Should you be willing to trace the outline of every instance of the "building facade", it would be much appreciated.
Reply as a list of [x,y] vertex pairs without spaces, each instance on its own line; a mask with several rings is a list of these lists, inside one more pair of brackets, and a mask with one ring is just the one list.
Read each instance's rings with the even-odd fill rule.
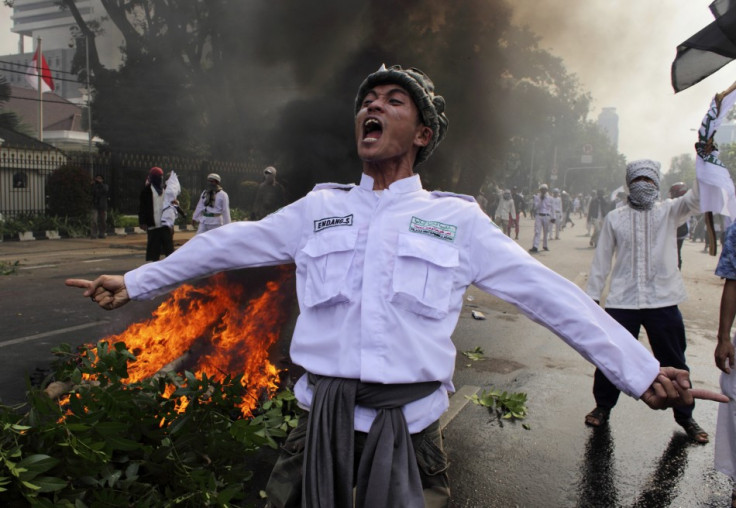
[[[14,0],[12,17],[13,23],[12,32],[18,34],[18,51],[14,54],[0,56],[0,75],[4,76],[11,85],[29,87],[24,77],[33,57],[38,38],[42,39],[42,49],[57,87],[55,92],[63,98],[77,102],[82,99],[84,83],[79,83],[76,74],[72,74],[72,62],[75,51],[76,40],[79,30],[73,17],[68,10],[61,9],[57,2],[46,0]],[[122,35],[112,22],[107,19],[107,13],[99,0],[75,0],[79,11],[85,21],[99,23],[101,33],[95,39],[101,64],[108,68],[118,68],[122,61],[122,55],[119,49],[123,43]]]
[[619,136],[619,118],[615,107],[604,107],[598,117],[597,124],[600,129],[608,138],[614,149],[618,150]]
[[6,219],[22,214],[43,214],[46,208],[46,184],[50,173],[67,162],[67,157],[63,152],[50,145],[16,132],[0,128],[0,212]]

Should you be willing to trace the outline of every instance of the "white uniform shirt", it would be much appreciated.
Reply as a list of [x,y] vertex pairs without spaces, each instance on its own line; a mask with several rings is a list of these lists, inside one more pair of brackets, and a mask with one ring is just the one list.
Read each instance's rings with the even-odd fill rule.
[[555,217],[561,217],[563,209],[562,206],[562,201],[561,197],[557,196],[559,197],[552,197],[552,213],[553,213]]
[[[456,350],[451,338],[463,304],[463,294],[470,283],[517,306],[527,316],[552,330],[587,358],[592,359],[617,386],[630,395],[640,396],[655,379],[660,365],[645,348],[572,283],[536,261],[489,220],[472,198],[422,190],[418,175],[394,182],[387,191],[373,192],[373,179],[363,174],[360,186],[320,185],[303,198],[256,222],[237,222],[197,236],[162,261],[142,266],[124,275],[128,292],[132,299],[150,299],[189,279],[228,269],[296,262],[296,287],[300,311],[291,344],[291,359],[311,373],[381,383],[442,382],[438,391],[403,408],[410,432],[416,433],[439,418],[448,406],[447,392],[454,390],[452,382]],[[370,408],[356,407],[355,429],[368,432],[376,412]],[[303,376],[294,389],[301,406],[309,408],[312,395]]]
[[[686,292],[678,266],[676,232],[678,226],[692,213],[699,213],[699,199],[696,185],[683,196],[656,203],[650,211],[638,211],[627,205],[614,209],[606,215],[600,235],[590,273],[586,292],[594,299],[600,301],[607,277],[611,274],[610,288],[606,301],[606,308],[635,309],[660,308],[679,304],[686,299]],[[615,263],[611,272],[614,255]]]
[[537,215],[552,215],[553,211],[553,199],[550,195],[546,193],[544,199],[542,199],[540,194],[534,194],[534,207]]
[[[229,204],[229,196],[224,190],[220,190],[215,195],[214,203],[210,206],[205,206],[205,202],[208,192],[206,191],[201,194],[196,208],[193,214],[192,220],[196,221],[202,224],[215,225],[229,224],[231,220]],[[215,216],[206,216],[205,213],[210,214]]]

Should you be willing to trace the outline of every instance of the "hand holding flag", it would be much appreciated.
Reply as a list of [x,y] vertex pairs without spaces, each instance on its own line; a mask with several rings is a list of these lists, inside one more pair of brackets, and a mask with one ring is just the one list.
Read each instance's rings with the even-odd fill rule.
[[736,101],[736,82],[726,90],[714,96],[698,131],[698,140],[695,145],[697,155],[696,160],[696,173],[700,194],[700,210],[706,213],[706,223],[710,240],[710,254],[715,256],[717,243],[713,226],[712,214],[715,213],[736,218],[736,194],[734,190],[734,184],[728,171],[719,158],[718,148],[714,141],[715,132]]

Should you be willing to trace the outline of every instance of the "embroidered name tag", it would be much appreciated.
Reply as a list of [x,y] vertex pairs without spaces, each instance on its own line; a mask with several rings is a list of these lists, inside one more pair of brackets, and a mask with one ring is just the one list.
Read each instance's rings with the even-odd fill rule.
[[315,233],[327,228],[339,226],[353,226],[353,214],[342,217],[331,217],[319,219],[314,221],[314,231]]
[[409,229],[412,232],[429,235],[439,239],[446,240],[452,242],[454,241],[457,229],[457,226],[436,221],[428,221],[420,219],[416,217],[412,217]]

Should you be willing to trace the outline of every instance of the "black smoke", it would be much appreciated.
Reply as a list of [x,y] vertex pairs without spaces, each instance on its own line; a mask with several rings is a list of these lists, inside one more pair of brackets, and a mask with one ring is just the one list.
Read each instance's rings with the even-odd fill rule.
[[293,194],[301,195],[318,181],[355,182],[360,178],[360,162],[356,156],[353,128],[353,105],[356,91],[361,81],[383,63],[421,68],[433,79],[437,92],[445,97],[450,124],[446,138],[429,161],[418,167],[426,186],[474,194],[495,164],[503,138],[497,134],[502,122],[498,106],[505,94],[499,78],[504,62],[499,40],[510,24],[510,11],[505,2],[498,0],[475,0],[460,2],[406,0],[401,2],[379,0],[370,2],[323,1],[317,6],[296,2],[270,2],[260,11],[257,56],[259,65],[275,67],[286,63],[291,69],[299,95],[281,109],[278,122],[265,142],[264,150],[277,163]]

